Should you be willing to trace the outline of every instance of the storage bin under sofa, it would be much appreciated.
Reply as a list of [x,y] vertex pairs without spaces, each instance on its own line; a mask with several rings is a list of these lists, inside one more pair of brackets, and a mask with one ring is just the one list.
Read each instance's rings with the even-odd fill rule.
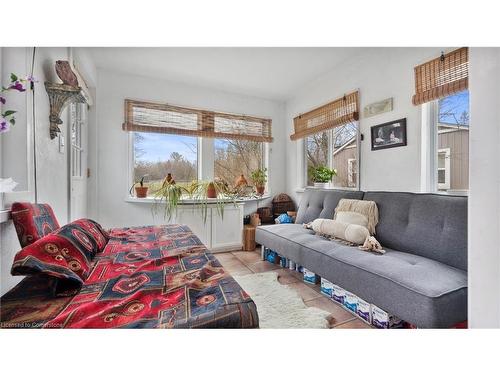
[[[256,242],[275,251],[349,291],[410,323],[422,328],[439,328],[450,327],[467,319],[467,197],[435,194],[421,194],[398,192],[367,192],[311,189],[305,191],[298,210],[296,224],[282,224],[258,227],[256,231]],[[316,235],[310,230],[303,228],[302,224],[318,218],[333,218],[335,208],[341,198],[362,199],[376,201],[379,211],[379,219],[376,236],[386,251],[384,255],[367,252]]]

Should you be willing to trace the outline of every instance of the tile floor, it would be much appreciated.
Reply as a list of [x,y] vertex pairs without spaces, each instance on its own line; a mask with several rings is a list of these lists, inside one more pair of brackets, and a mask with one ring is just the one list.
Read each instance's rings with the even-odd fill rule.
[[316,307],[326,311],[331,314],[328,318],[331,328],[371,328],[368,324],[357,318],[332,301],[328,298],[320,294],[320,286],[307,284],[302,281],[302,274],[277,266],[266,261],[262,261],[260,257],[260,249],[253,251],[239,251],[214,254],[228,272],[234,275],[244,275],[263,272],[274,271],[278,273],[280,283],[288,285],[295,290],[301,297],[306,305]]

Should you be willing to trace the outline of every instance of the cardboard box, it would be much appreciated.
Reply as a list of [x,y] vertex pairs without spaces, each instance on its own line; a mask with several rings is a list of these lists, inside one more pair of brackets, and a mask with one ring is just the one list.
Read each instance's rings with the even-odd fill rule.
[[318,281],[318,276],[314,273],[305,268],[303,270],[303,281],[310,284],[316,284]]
[[345,290],[337,285],[333,284],[332,289],[332,300],[333,300],[343,305],[344,303],[346,292]]
[[324,278],[321,278],[321,285],[320,292],[325,295],[331,298],[332,297],[333,287],[334,284]]
[[357,309],[358,297],[354,294],[350,292],[346,291],[343,306],[348,309],[355,313],[357,313]]
[[357,315],[362,319],[368,323],[371,324],[372,319],[371,318],[371,304],[358,297],[357,304]]
[[372,304],[371,306],[372,318],[372,325],[378,328],[396,328],[402,326],[404,322],[400,319],[390,314],[376,306]]

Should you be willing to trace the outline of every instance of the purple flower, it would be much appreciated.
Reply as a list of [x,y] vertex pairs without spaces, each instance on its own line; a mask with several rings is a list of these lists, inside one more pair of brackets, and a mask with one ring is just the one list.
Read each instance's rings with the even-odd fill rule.
[[8,124],[7,120],[2,117],[1,119],[0,117],[0,133],[3,133],[9,131],[10,129],[9,122]]
[[38,82],[33,76],[29,75],[30,76],[27,76],[25,80],[29,82],[37,83]]
[[0,96],[0,103],[2,104],[6,104],[6,99],[4,97]]
[[16,81],[10,85],[9,88],[9,89],[13,89],[16,90],[20,92],[22,92],[26,91],[24,87],[20,81]]

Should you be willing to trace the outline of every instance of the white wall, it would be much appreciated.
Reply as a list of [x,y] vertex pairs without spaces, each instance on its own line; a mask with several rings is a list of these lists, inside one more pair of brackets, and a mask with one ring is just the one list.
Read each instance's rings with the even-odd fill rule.
[[[414,72],[413,67],[439,55],[443,48],[367,48],[358,55],[354,56],[312,82],[296,90],[297,94],[286,103],[286,113],[287,193],[300,200],[300,195],[296,190],[301,187],[303,166],[303,141],[290,141],[289,137],[293,132],[293,117],[340,97],[345,93],[358,89],[360,93],[360,128],[365,140],[361,144],[360,175],[360,189],[366,190],[420,191],[420,166],[421,107],[413,105],[411,101],[414,90]],[[378,124],[407,117],[407,132],[408,146],[376,151],[371,151],[370,136],[370,127]],[[394,97],[394,111],[363,119],[362,111],[365,105],[391,97]]]
[[[35,62],[34,75],[38,82],[35,87],[34,101],[35,99],[36,146],[38,203],[49,203],[52,207],[58,220],[61,225],[67,223],[68,215],[68,154],[69,146],[67,140],[64,152],[60,154],[58,139],[51,140],[49,134],[49,100],[44,85],[44,81],[60,82],[55,72],[55,60],[69,60],[69,48],[37,48]],[[1,224],[0,233],[0,254],[1,258],[0,281],[0,294],[4,293],[19,281],[21,277],[11,277],[10,270],[14,256],[20,247],[11,221]],[[4,177],[9,177],[5,167],[16,160],[16,144],[10,141],[5,136],[3,149],[5,153],[1,161],[3,168]],[[33,120],[31,103],[20,116],[15,126],[17,131],[22,131],[26,139],[27,127],[31,126]],[[31,48],[3,48],[2,56],[11,55],[15,59],[21,61],[29,60],[32,50]],[[30,190],[22,193],[6,194],[5,198],[6,204],[17,200],[28,201],[34,201],[34,187],[30,186]],[[33,159],[29,158],[15,165],[25,174],[33,173]],[[63,123],[60,127],[62,136],[67,136],[68,113],[66,109],[61,116]],[[84,65],[86,71],[92,72],[92,66],[88,66],[90,60],[86,60]],[[20,147],[20,152],[24,152],[24,148]],[[20,71],[11,66],[14,71]],[[22,74],[27,74],[26,69]],[[8,73],[4,71],[3,76]],[[8,147],[4,146],[9,142]]]
[[[285,183],[284,123],[284,107],[283,103],[211,89],[138,76],[118,73],[105,70],[98,70],[97,91],[97,124],[95,129],[90,129],[90,139],[94,138],[98,145],[90,156],[89,163],[91,170],[91,177],[89,188],[89,214],[105,227],[115,227],[131,225],[144,225],[161,221],[161,217],[153,218],[150,204],[130,203],[125,201],[130,183],[128,179],[128,133],[121,129],[124,118],[124,98],[165,102],[171,104],[219,111],[268,117],[272,119],[274,142],[270,146],[269,184],[272,194],[284,191]],[[255,203],[249,210],[255,211]]]
[[468,277],[469,285],[468,293],[469,299],[469,323],[472,328],[500,328],[500,245],[497,237],[500,232],[500,113],[500,48],[470,48],[470,76],[469,80],[471,124],[470,135],[470,156],[469,163],[470,173],[469,182],[470,186],[469,195],[469,261],[468,265],[469,273]]

